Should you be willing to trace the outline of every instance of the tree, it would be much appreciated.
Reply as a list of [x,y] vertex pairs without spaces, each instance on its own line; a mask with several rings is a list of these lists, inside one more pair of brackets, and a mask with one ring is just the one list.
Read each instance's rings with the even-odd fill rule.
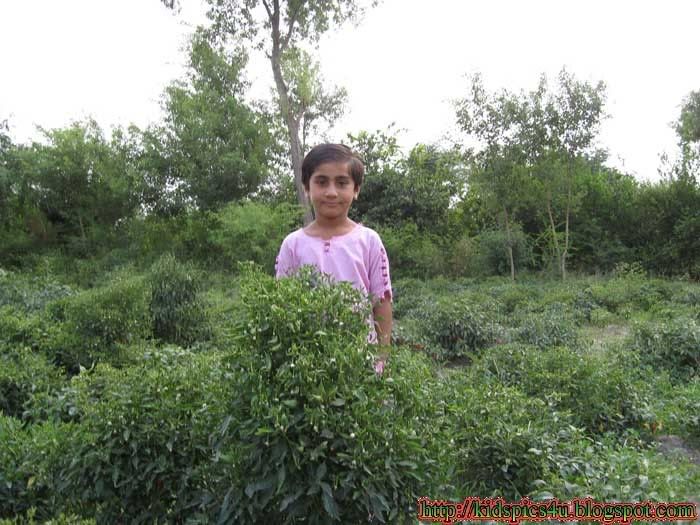
[[515,280],[515,264],[513,254],[514,234],[514,215],[521,203],[524,193],[523,189],[527,182],[523,168],[526,158],[523,137],[523,131],[527,125],[526,105],[523,99],[505,90],[497,94],[486,93],[480,74],[472,78],[471,90],[468,96],[457,102],[457,120],[463,131],[475,138],[481,143],[481,148],[474,158],[476,168],[469,179],[482,197],[484,204],[499,220],[506,235],[506,254],[510,267],[511,279]]
[[30,183],[31,200],[58,232],[66,238],[77,237],[85,244],[92,229],[98,225],[112,230],[120,220],[130,217],[139,205],[137,197],[138,174],[126,164],[125,157],[115,154],[114,145],[120,141],[118,132],[111,143],[106,140],[102,131],[93,119],[83,123],[75,123],[68,128],[43,131],[47,144],[35,144],[23,153],[23,163],[26,167],[25,176]]
[[313,60],[310,54],[298,48],[290,48],[283,54],[283,71],[285,78],[289,79],[289,104],[293,119],[299,123],[301,146],[302,153],[307,150],[307,140],[318,133],[322,122],[330,126],[342,116],[347,98],[347,91],[343,88],[333,87],[329,92],[324,89],[324,82],[321,75],[319,64]]
[[563,152],[566,160],[566,174],[564,186],[565,198],[564,225],[564,238],[562,247],[557,246],[557,254],[559,258],[562,279],[566,280],[566,265],[570,247],[570,219],[576,198],[574,190],[574,169],[577,158],[590,148],[599,131],[599,126],[602,118],[605,98],[605,84],[601,81],[595,87],[585,82],[579,81],[564,69],[559,74],[558,90],[546,107],[549,114],[548,122],[551,133],[551,142],[556,151]]
[[[214,33],[225,39],[236,38],[249,41],[256,47],[264,50],[271,64],[279,108],[285,122],[288,134],[291,160],[299,205],[307,207],[307,203],[301,180],[301,164],[303,155],[301,133],[301,122],[299,111],[295,111],[294,102],[290,95],[290,85],[294,82],[284,67],[284,57],[297,52],[302,42],[316,44],[320,38],[330,27],[355,18],[363,11],[356,0],[207,0],[210,8],[208,13]],[[311,222],[310,209],[305,218],[305,222]]]
[[185,81],[178,81],[166,89],[164,104],[166,115],[163,144],[169,167],[169,185],[182,186],[180,190],[201,210],[216,209],[227,203],[250,195],[264,183],[270,171],[269,153],[274,143],[269,130],[269,117],[248,106],[243,100],[245,85],[240,76],[246,61],[246,55],[239,49],[230,52],[212,47],[212,39],[205,31],[199,30],[193,35],[190,46],[188,75]]

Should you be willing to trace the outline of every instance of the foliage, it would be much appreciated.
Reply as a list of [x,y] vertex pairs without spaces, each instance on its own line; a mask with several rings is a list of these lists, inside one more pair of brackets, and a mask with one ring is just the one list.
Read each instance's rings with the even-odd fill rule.
[[[19,516],[28,511],[30,516],[35,516],[43,520],[57,516],[65,506],[65,502],[61,496],[59,488],[65,484],[65,479],[61,477],[61,466],[70,461],[75,452],[71,447],[73,442],[87,438],[79,426],[69,424],[46,422],[28,426],[24,428],[19,420],[0,414],[0,518],[10,518]],[[65,518],[62,522],[59,516],[58,523],[66,523]]]
[[5,271],[0,269],[0,306],[9,305],[14,306],[28,313],[40,311],[51,301],[72,295],[74,291],[68,286],[49,278],[35,277],[31,278],[22,274]]
[[477,377],[490,378],[506,386],[516,387],[526,394],[541,399],[556,410],[572,413],[571,421],[574,425],[585,428],[591,434],[613,431],[621,433],[628,428],[639,428],[653,420],[650,404],[649,392],[643,388],[628,366],[629,362],[626,355],[618,359],[582,353],[563,347],[551,347],[542,349],[526,345],[513,344],[493,347],[484,353],[472,372]]
[[59,371],[48,362],[44,355],[32,352],[30,348],[23,346],[0,343],[0,411],[6,415],[22,419],[34,396],[46,395],[57,389],[61,380]]
[[561,440],[559,450],[552,450],[550,458],[558,467],[549,481],[541,484],[542,488],[536,495],[540,497],[557,497],[561,502],[585,494],[598,501],[685,501],[693,495],[700,477],[691,464],[672,463],[652,450],[631,446],[633,438],[627,443],[622,443],[612,435],[595,437],[574,435]]
[[283,240],[293,229],[300,217],[299,209],[287,204],[272,206],[254,202],[248,202],[240,204],[231,204],[221,209],[216,215],[218,226],[209,233],[210,243],[221,252],[226,268],[235,268],[235,264],[240,261],[252,261],[260,265],[271,274],[274,270],[275,259]]
[[240,391],[244,415],[239,427],[242,450],[242,471],[246,473],[246,487],[231,487],[221,519],[237,521],[264,521],[269,518],[288,523],[304,515],[312,523],[382,521],[409,523],[413,518],[411,509],[420,490],[426,490],[434,471],[429,452],[430,432],[423,433],[419,422],[432,411],[426,389],[415,389],[416,381],[426,373],[426,365],[401,358],[390,362],[381,378],[373,371],[373,352],[367,344],[367,307],[358,292],[345,283],[334,285],[318,274],[302,269],[299,277],[276,281],[258,272],[246,270],[240,287],[245,309],[240,319],[242,370],[245,388]]
[[268,150],[274,145],[268,130],[267,117],[257,112],[242,100],[245,86],[240,77],[246,61],[245,53],[238,48],[235,53],[227,53],[222,46],[214,47],[211,36],[200,30],[194,33],[190,46],[187,82],[177,82],[167,88],[164,103],[166,118],[163,134],[161,155],[166,159],[169,184],[183,184],[177,190],[183,203],[191,200],[198,209],[217,209],[227,203],[251,195],[266,179],[268,172]]
[[441,248],[436,237],[428,233],[420,232],[411,221],[399,227],[383,227],[376,229],[381,237],[390,261],[392,277],[410,277],[426,279],[441,274],[444,262]]
[[507,275],[510,271],[508,259],[504,256],[510,247],[515,262],[522,271],[532,265],[532,251],[527,238],[520,227],[511,226],[510,241],[506,232],[495,230],[484,230],[475,239],[475,252],[473,256],[472,269],[472,275]]
[[211,493],[217,482],[238,475],[230,463],[228,472],[222,471],[217,458],[231,435],[218,429],[222,421],[236,416],[231,412],[232,400],[237,394],[235,372],[216,354],[194,354],[167,348],[153,353],[140,364],[125,370],[116,370],[106,365],[99,364],[92,374],[82,374],[73,380],[77,393],[77,408],[87,437],[77,441],[63,472],[65,498],[77,508],[91,509],[100,522],[150,523],[161,520],[178,520],[197,515],[215,495]]
[[168,254],[160,258],[151,268],[148,278],[148,286],[150,290],[150,298],[149,309],[153,336],[165,342],[186,346],[198,340],[206,339],[209,328],[201,295],[202,287],[202,278],[192,266],[178,262],[174,256]]
[[490,496],[499,495],[509,499],[518,499],[532,491],[535,481],[546,477],[549,467],[542,451],[555,445],[557,432],[566,427],[566,417],[548,407],[544,401],[526,396],[516,389],[492,384],[485,388],[472,384],[471,377],[464,373],[454,373],[444,388],[447,405],[446,410],[449,441],[449,462],[453,465],[455,480],[461,493],[477,496]]
[[148,337],[151,333],[151,327],[148,303],[148,288],[141,276],[129,277],[117,274],[109,284],[56,301],[50,305],[49,310],[54,321],[63,323],[55,359],[74,373],[80,366],[89,367],[99,360],[117,360],[120,346]]
[[661,323],[655,322],[646,322],[634,324],[632,347],[638,352],[642,362],[647,364],[654,368],[660,368],[669,370],[675,379],[681,381],[686,380],[700,374],[700,322],[694,318],[678,317]]
[[419,332],[428,342],[438,346],[441,350],[441,358],[450,359],[461,357],[472,357],[497,338],[498,329],[492,315],[492,310],[487,301],[474,300],[467,296],[439,297],[433,301],[426,301],[421,308],[414,311],[412,315],[415,320]]
[[544,349],[562,345],[567,346],[576,346],[579,341],[578,331],[571,317],[565,313],[565,309],[560,304],[559,307],[549,308],[543,312],[538,314],[533,313],[527,314],[520,321],[519,325],[515,330],[514,339],[520,342],[537,346],[539,348]]

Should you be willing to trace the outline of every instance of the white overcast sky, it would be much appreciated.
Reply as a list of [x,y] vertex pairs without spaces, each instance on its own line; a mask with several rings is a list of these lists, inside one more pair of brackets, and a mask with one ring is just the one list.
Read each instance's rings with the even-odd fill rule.
[[[612,164],[644,180],[656,180],[660,153],[675,154],[675,136],[668,124],[677,118],[683,97],[700,87],[700,69],[698,29],[700,2],[696,0],[635,1],[621,0],[430,0],[385,0],[377,7],[369,10],[359,26],[347,26],[328,34],[320,43],[318,53],[326,80],[346,87],[349,93],[348,111],[330,135],[339,140],[348,132],[383,129],[392,122],[402,129],[401,144],[408,148],[417,142],[436,142],[449,133],[455,136],[453,100],[467,92],[466,74],[481,72],[489,89],[533,90],[541,73],[546,73],[552,84],[563,65],[580,79],[607,83],[607,118],[598,142],[610,152]],[[182,75],[186,35],[205,20],[202,0],[181,0],[182,11],[175,15],[155,0],[0,0],[0,120],[9,118],[12,138],[21,143],[37,138],[36,124],[48,129],[68,125],[71,121],[92,116],[104,127],[134,123],[143,127],[160,119],[159,98],[166,84]],[[254,58],[247,76],[253,83],[253,93],[265,96],[272,85],[269,64]]]

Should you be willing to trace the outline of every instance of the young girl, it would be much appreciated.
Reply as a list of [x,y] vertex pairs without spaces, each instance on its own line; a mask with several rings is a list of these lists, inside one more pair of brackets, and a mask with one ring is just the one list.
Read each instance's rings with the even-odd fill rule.
[[378,373],[382,372],[391,340],[392,320],[392,292],[388,259],[381,239],[375,231],[349,219],[348,212],[353,200],[357,199],[363,179],[364,167],[359,157],[346,146],[335,144],[322,144],[313,148],[305,157],[302,164],[302,184],[315,212],[315,219],[311,224],[288,235],[283,242],[275,264],[277,278],[292,274],[303,265],[311,264],[323,273],[329,274],[339,281],[349,281],[357,289],[373,300],[373,315],[370,342],[383,346],[379,361],[374,365]]

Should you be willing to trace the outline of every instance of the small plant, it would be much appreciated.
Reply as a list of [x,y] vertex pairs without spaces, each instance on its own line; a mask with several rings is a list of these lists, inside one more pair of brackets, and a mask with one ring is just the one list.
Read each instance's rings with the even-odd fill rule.
[[186,346],[199,339],[206,339],[209,329],[201,293],[202,289],[201,278],[193,267],[179,262],[171,254],[162,257],[153,266],[148,277],[151,294],[149,308],[153,335],[165,342]]
[[684,381],[700,374],[700,322],[691,317],[682,317],[661,323],[651,322],[636,324],[633,331],[633,347],[638,353],[642,361],[652,367],[659,367],[669,370],[677,381]]

